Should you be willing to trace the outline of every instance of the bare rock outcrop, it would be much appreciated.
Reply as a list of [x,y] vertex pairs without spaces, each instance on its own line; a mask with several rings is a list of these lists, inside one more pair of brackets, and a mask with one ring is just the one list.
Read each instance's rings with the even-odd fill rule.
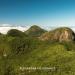
[[61,27],[63,28],[58,28],[54,30],[47,32],[40,36],[39,39],[44,41],[47,40],[53,40],[61,42],[64,41],[71,41],[75,40],[75,34],[71,29],[66,27]]

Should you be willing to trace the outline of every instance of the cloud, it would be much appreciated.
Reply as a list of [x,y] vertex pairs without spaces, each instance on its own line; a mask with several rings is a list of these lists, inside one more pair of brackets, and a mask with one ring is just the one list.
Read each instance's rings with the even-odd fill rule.
[[13,25],[9,24],[0,24],[0,27],[9,27],[10,26],[11,27]]
[[0,32],[4,34],[5,34],[11,29],[16,29],[24,32],[25,31],[30,28],[28,27],[30,26],[21,27],[23,26],[13,26],[9,24],[3,24],[1,25],[0,23]]
[[[16,25],[6,24],[0,24],[0,33],[6,34],[10,29],[15,29],[19,30],[23,32],[29,29],[31,27],[29,26],[23,26],[19,25],[21,26]],[[42,25],[41,27],[47,30],[51,30],[59,27],[66,27],[64,26],[71,28],[75,33],[75,26],[73,25],[71,26],[63,25],[59,26],[61,25],[58,25],[54,27],[52,26],[53,27],[50,26],[46,27],[48,26],[44,26]]]
[[71,28],[74,32],[75,32],[75,28]]

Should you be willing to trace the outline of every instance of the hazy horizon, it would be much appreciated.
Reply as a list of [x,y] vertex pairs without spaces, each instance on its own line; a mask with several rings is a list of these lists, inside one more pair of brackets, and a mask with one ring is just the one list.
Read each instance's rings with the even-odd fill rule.
[[[27,30],[32,26],[34,25],[28,26],[19,26],[15,25],[15,26],[7,24],[2,24],[4,25],[0,26],[0,33],[5,34],[10,30],[12,29],[16,29],[22,31],[23,32]],[[43,29],[44,29],[48,31],[58,28],[62,27],[66,27],[68,26],[60,26],[52,27],[48,27],[48,28],[44,26],[42,26],[36,25]],[[67,27],[69,28],[73,30],[75,33],[75,28],[74,27]]]

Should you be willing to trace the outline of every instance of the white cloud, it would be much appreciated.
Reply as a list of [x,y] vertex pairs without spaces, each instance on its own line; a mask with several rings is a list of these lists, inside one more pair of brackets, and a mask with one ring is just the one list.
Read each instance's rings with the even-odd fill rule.
[[24,32],[25,31],[30,27],[28,26],[24,27],[20,26],[13,26],[9,24],[3,24],[1,25],[0,23],[0,32],[4,34],[5,34],[11,29],[16,29]]
[[[5,34],[11,29],[16,29],[24,32],[25,31],[29,29],[31,27],[29,26],[23,26],[13,25],[15,26],[8,24],[0,24],[0,32],[4,34]],[[66,27],[64,26],[71,28],[75,33],[75,26],[73,25],[71,26],[67,25],[69,26],[65,25],[60,25],[62,26],[58,25],[54,27],[49,27],[49,25],[47,29],[47,26],[43,26],[43,24],[41,27],[47,30],[51,30],[59,27]]]
[[75,28],[71,28],[74,32],[75,32]]
[[13,26],[11,24],[0,24],[0,27],[6,27]]

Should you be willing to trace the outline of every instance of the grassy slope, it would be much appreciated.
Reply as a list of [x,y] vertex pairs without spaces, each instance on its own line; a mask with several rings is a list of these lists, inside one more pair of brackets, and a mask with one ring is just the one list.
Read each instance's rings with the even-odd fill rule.
[[[51,75],[49,74],[54,75],[75,75],[75,53],[72,49],[72,51],[67,51],[67,48],[62,44],[58,43],[55,43],[51,44],[44,44],[39,47],[35,50],[33,50],[33,51],[29,53],[24,55],[16,56],[16,57],[9,60],[7,61],[11,61],[8,63],[11,64],[16,68],[14,69],[19,69],[19,67],[22,67],[20,66],[24,67],[28,66],[27,67],[29,66],[30,67],[56,67],[57,70],[49,72],[47,71],[48,72],[40,71],[42,72],[38,71],[40,72],[36,71],[36,72],[31,71],[30,73],[28,72],[27,71],[27,75],[29,74],[30,75]],[[20,75],[21,75],[20,72],[21,71],[18,71]]]
[[[2,36],[0,38],[0,75],[75,75],[75,50],[74,52],[75,48],[75,43],[73,42],[65,42],[61,43],[57,42],[44,42],[44,41],[40,43],[38,44],[40,45],[35,44],[37,43],[35,40],[32,44],[32,40],[30,40],[31,42],[29,43],[32,48],[32,51],[25,50],[27,51],[27,53],[19,54],[15,55],[12,53],[11,52],[10,41],[14,39],[14,37]],[[53,67],[57,68],[53,71],[54,70],[48,71],[43,70],[29,71],[24,71],[20,70],[20,67],[27,67],[25,66],[30,67]],[[16,43],[15,41],[11,41],[15,43],[14,44],[15,46],[18,42]],[[6,53],[7,55],[7,57],[2,56]],[[19,43],[21,42],[18,43],[22,44],[24,42]],[[36,48],[33,47],[37,46],[36,47]],[[21,39],[23,40],[22,37]],[[18,39],[17,41],[19,41]],[[26,43],[26,40],[25,41]]]

